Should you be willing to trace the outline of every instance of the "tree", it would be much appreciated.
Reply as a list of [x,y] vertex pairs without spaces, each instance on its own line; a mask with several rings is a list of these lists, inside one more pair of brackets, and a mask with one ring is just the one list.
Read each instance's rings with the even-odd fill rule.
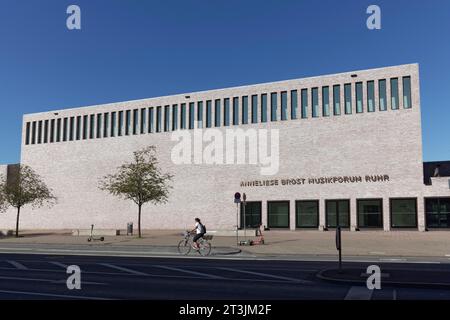
[[11,206],[17,209],[16,225],[15,237],[19,237],[19,227],[20,213],[22,208],[27,205],[30,205],[34,208],[38,208],[47,204],[50,206],[56,203],[56,198],[40,177],[29,165],[20,164],[15,167],[16,170],[9,180],[4,177],[1,177],[0,184],[0,209],[6,210],[10,206]]
[[156,156],[156,149],[153,145],[138,151],[133,152],[134,158],[133,162],[121,165],[116,173],[107,175],[101,179],[99,188],[121,198],[128,200],[132,200],[138,207],[138,228],[139,238],[141,238],[141,220],[142,206],[146,203],[150,202],[154,204],[167,203],[169,191],[170,187],[169,182],[172,178],[171,174],[161,172]]

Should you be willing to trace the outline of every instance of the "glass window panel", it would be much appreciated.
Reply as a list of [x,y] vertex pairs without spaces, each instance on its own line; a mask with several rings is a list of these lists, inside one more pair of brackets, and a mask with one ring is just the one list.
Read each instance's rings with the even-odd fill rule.
[[393,228],[398,227],[410,227],[415,228],[417,225],[417,214],[416,199],[391,199],[391,225]]
[[72,141],[73,141],[75,132],[75,117],[70,117],[69,122],[69,140]]
[[262,94],[261,97],[261,122],[267,122],[267,94]]
[[106,113],[104,115],[104,120],[103,133],[103,137],[108,137],[109,123],[109,115],[110,114]]
[[380,80],[379,81],[379,110],[382,111],[386,111],[387,109],[386,90],[386,80],[384,79]]
[[289,201],[278,201],[276,202],[268,202],[268,228],[289,228]]
[[239,99],[240,98],[236,97],[234,98],[233,99],[233,125],[238,125],[239,123]]
[[230,124],[230,100],[229,98],[225,98],[224,101],[224,126],[229,126]]
[[26,131],[25,140],[25,144],[28,145],[30,144],[30,122],[27,122],[26,125]]
[[129,110],[127,110],[125,114],[125,135],[129,135],[130,134],[131,120],[131,111]]
[[351,84],[345,84],[344,86],[344,90],[345,108],[345,114],[352,114],[352,101],[351,88]]
[[411,108],[412,107],[411,98],[411,77],[409,76],[405,77],[403,77],[403,105],[405,109]]
[[333,228],[337,227],[338,222],[340,227],[348,228],[350,225],[350,211],[349,200],[326,200],[326,221],[327,227]]
[[88,137],[88,115],[84,115],[83,118],[83,140],[86,140]]
[[48,134],[49,120],[45,120],[44,123],[44,136],[43,143],[48,143]]
[[390,80],[391,88],[391,108],[392,110],[396,110],[399,108],[398,104],[399,98],[398,79],[399,78],[393,78]]
[[242,124],[248,124],[248,96],[243,96],[242,99]]
[[243,227],[244,223],[247,228],[258,228],[261,224],[261,209],[262,205],[261,202],[246,202],[245,209],[245,224],[244,221],[244,206],[241,202],[240,211],[240,226]]
[[[170,130],[170,107],[171,106],[167,105],[165,106],[164,107],[164,131],[167,132]],[[192,110],[194,110],[194,108],[192,105]],[[193,114],[192,116],[192,123],[193,121]],[[193,126],[192,127],[193,129]]]
[[312,88],[311,93],[312,114],[312,117],[319,117],[319,89],[317,88]]
[[252,95],[251,100],[252,98],[252,123],[257,123],[258,121],[258,99],[257,95]]
[[330,114],[330,109],[329,88],[327,85],[326,87],[322,87],[322,102],[323,116],[329,116]]
[[72,141],[74,140],[75,123],[75,117],[70,117],[70,121],[69,124],[70,122],[69,131],[69,140]]
[[367,104],[368,112],[374,112],[375,110],[375,94],[374,81],[368,81],[367,84]]
[[271,121],[277,121],[277,93],[271,93]]
[[94,139],[95,137],[95,115],[90,115],[90,127],[89,131],[90,129],[89,137],[90,139]]
[[156,111],[156,132],[161,132],[162,126],[162,108],[161,106],[157,106]]
[[144,134],[146,131],[146,121],[147,117],[146,114],[146,108],[142,108],[141,110],[140,119],[140,134]]
[[112,112],[111,115],[111,128],[110,135],[111,137],[115,137],[116,133],[117,119],[117,112]]
[[[50,123],[50,143],[53,143],[55,140],[55,119],[52,119]],[[86,115],[85,117],[87,117]]]
[[358,82],[355,86],[356,90],[356,112],[358,113],[362,113],[363,111],[363,84],[362,82]]
[[119,111],[118,118],[118,136],[122,136],[124,120],[124,115],[123,111]]
[[308,93],[307,89],[302,89],[301,92],[301,117],[303,118],[307,118],[308,116]]
[[297,119],[298,98],[298,94],[297,90],[292,90],[291,93],[291,119]]
[[76,119],[76,140],[80,140],[81,138],[81,116],[77,116]]
[[56,137],[56,142],[60,142],[61,140],[62,123],[62,119],[57,119]]
[[220,127],[221,119],[221,103],[220,99],[216,99],[215,102],[215,106],[214,119],[215,117],[214,126],[216,127]]
[[281,120],[287,120],[287,93],[288,92],[285,91],[281,92]]
[[296,201],[296,228],[317,228],[319,224],[319,205],[318,201]]
[[373,228],[383,228],[382,215],[382,199],[377,199],[371,200],[367,200],[357,200],[358,218],[358,226],[364,228],[364,227]]
[[67,141],[68,127],[68,119],[67,117],[63,119],[63,135],[62,139],[64,143],[65,142]]
[[39,121],[38,124],[38,134],[37,143],[40,144],[42,143],[42,121]]
[[204,102],[200,101],[198,102],[197,103],[197,112],[198,128],[203,128],[203,103]]
[[133,135],[136,135],[138,132],[139,121],[138,117],[139,117],[138,109],[134,109],[133,112]]
[[172,129],[173,131],[178,129],[178,105],[174,104],[176,105],[172,105]]
[[340,115],[341,113],[340,93],[340,85],[334,85],[333,88],[333,109],[334,115]]
[[189,105],[189,129],[194,129],[195,117],[195,104],[194,102],[190,102]]
[[102,121],[102,114],[97,114],[97,120],[96,127],[97,131],[96,134],[96,138],[101,138]]
[[181,105],[181,120],[180,118],[181,122],[180,127],[182,129],[186,129],[186,105],[187,104],[183,103]]
[[31,140],[31,144],[35,144],[36,142],[36,121],[33,121],[32,124],[32,129]]
[[149,108],[149,112],[148,129],[148,133],[153,133],[154,131],[154,107],[150,107],[152,108]]
[[212,101],[210,100],[209,99],[206,103],[206,128],[211,128],[212,124]]

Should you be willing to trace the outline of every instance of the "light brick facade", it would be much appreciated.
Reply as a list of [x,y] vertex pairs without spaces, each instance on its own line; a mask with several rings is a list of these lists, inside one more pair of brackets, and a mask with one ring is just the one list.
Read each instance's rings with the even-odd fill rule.
[[[136,223],[137,209],[131,202],[117,199],[98,189],[98,180],[126,161],[131,160],[132,152],[149,145],[156,146],[162,170],[174,175],[169,202],[163,205],[145,205],[143,217],[143,229],[184,229],[192,225],[194,217],[200,216],[209,229],[233,229],[236,224],[236,206],[233,202],[233,194],[238,191],[246,193],[249,201],[262,201],[262,223],[268,226],[267,201],[288,200],[290,208],[290,229],[296,229],[296,200],[319,200],[319,226],[325,226],[325,201],[332,199],[350,199],[350,223],[352,230],[357,228],[357,199],[383,199],[383,230],[391,230],[389,202],[391,198],[417,198],[418,230],[425,230],[424,195],[450,196],[450,190],[443,187],[423,186],[421,115],[418,64],[399,66],[216,90],[33,114],[24,116],[21,162],[34,168],[54,191],[59,200],[53,208],[23,209],[21,224],[25,229],[86,228],[93,224],[98,228],[124,228],[129,220]],[[203,101],[203,120],[206,115],[206,100],[212,100],[212,116],[214,128],[214,102],[217,98],[221,100],[221,126],[215,129],[222,131],[239,128],[246,130],[252,128],[279,129],[279,172],[272,176],[261,176],[259,165],[240,165],[174,164],[171,158],[172,149],[178,143],[171,140],[172,132],[147,133],[147,120],[144,134],[140,134],[140,120],[137,134],[108,137],[83,140],[82,127],[79,141],[74,133],[74,141],[26,144],[27,122],[31,128],[34,121],[37,131],[41,120],[43,129],[50,129],[50,120],[74,117],[75,127],[79,116],[86,116],[130,110],[139,110],[152,107],[162,106],[162,124],[164,124],[164,106],[169,105],[172,118],[172,105],[186,103],[186,118],[189,119],[189,102],[195,102],[195,116],[197,120],[197,101]],[[241,182],[271,179],[305,178],[336,177],[341,176],[361,176],[363,180],[358,183],[339,183],[241,187]],[[232,124],[233,97],[239,97],[240,108],[243,96],[248,96],[248,124],[223,126],[224,98],[230,98],[230,120]],[[399,110],[391,110],[389,82],[391,78],[399,78]],[[411,76],[411,109],[403,109],[402,80],[403,76]],[[367,112],[367,81],[375,81],[375,112]],[[364,113],[356,113],[355,82],[363,82]],[[380,111],[378,85],[379,79],[386,79],[387,111]],[[322,116],[322,89],[325,85],[330,88],[330,117]],[[319,88],[319,117],[311,118],[311,88]],[[333,85],[340,84],[341,115],[333,115]],[[352,84],[352,114],[345,114],[344,84]],[[270,119],[270,95],[274,92],[278,93],[277,122]],[[308,89],[308,118],[301,119],[301,89]],[[297,119],[291,119],[291,90],[298,90]],[[267,123],[260,123],[261,94],[267,94]],[[251,124],[252,95],[258,95],[258,123]],[[287,91],[287,121],[280,121],[281,94]],[[1,215],[0,223],[3,228],[13,227],[14,215]],[[389,181],[365,182],[366,175],[389,175]],[[239,124],[242,120],[242,109],[240,109]],[[181,116],[178,110],[178,123]],[[44,120],[49,120],[47,127]]]

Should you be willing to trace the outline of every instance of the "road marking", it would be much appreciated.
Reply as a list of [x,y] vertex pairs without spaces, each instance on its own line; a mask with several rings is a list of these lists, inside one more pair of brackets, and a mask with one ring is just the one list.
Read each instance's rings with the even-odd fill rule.
[[69,266],[60,262],[54,261],[49,261],[48,263],[58,266],[62,268],[67,269],[68,267]]
[[21,294],[26,295],[45,296],[49,297],[68,298],[82,299],[97,300],[110,300],[112,299],[106,298],[95,297],[85,296],[63,295],[54,294],[42,293],[32,292],[16,291],[4,290],[0,290],[0,293],[11,294]]
[[16,269],[23,270],[27,270],[29,269],[22,264],[16,261],[7,260],[6,262],[10,264],[16,268]]
[[251,271],[241,270],[232,268],[222,267],[221,267],[217,269],[219,269],[227,271],[242,273],[256,275],[260,276],[265,277],[283,280],[295,282],[304,283],[313,283],[310,281],[293,278],[281,276],[277,276],[275,275],[257,272]]
[[[54,284],[62,283],[66,283],[67,280],[65,279],[60,280],[46,279],[32,278],[20,277],[16,277],[0,276],[0,279],[5,280],[9,280],[28,281],[43,282],[56,283]],[[91,282],[87,281],[83,281],[82,284],[104,285],[108,285],[105,283]]]
[[126,272],[131,274],[143,276],[148,276],[148,274],[138,271],[123,267],[122,267],[107,263],[99,263],[97,264],[101,265],[114,269]]
[[344,299],[347,300],[371,300],[372,295],[374,290],[370,290],[366,287],[358,286],[352,286],[347,293],[347,294]]
[[154,265],[151,267],[155,267],[164,269],[168,270],[181,272],[195,275],[199,276],[206,277],[213,279],[227,279],[220,276],[213,275],[200,272],[192,271],[179,268],[172,267],[160,265]]

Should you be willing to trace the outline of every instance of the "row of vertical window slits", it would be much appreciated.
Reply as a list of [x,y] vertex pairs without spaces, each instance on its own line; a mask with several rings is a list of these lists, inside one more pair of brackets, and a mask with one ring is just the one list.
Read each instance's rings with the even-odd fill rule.
[[[277,92],[230,98],[207,100],[205,106],[203,101],[129,110],[76,116],[30,122],[26,123],[25,144],[37,144],[133,135],[181,129],[193,129],[197,120],[197,127],[214,127],[253,123],[268,122],[267,115],[268,99],[270,99],[270,121],[288,120],[288,92],[282,90],[281,94]],[[326,116],[332,115],[336,116],[341,115],[341,85],[333,85],[313,88],[300,90],[300,114],[298,115],[299,94],[297,90],[290,90],[290,119]],[[365,108],[367,112],[375,112],[377,108],[375,98],[375,81],[367,81],[365,90],[362,82],[356,82],[353,89],[350,83],[343,85],[344,91],[344,106],[343,110],[344,114],[363,113]],[[390,105],[392,110],[399,110],[399,78],[378,79],[378,111],[384,111],[388,110],[387,89],[387,81],[390,86]],[[402,79],[403,97],[403,108],[408,109],[412,107],[411,94],[411,77],[405,75]],[[356,98],[356,110],[353,109],[353,90]],[[332,90],[332,107],[330,111],[330,90]],[[280,94],[281,113],[277,113]],[[203,110],[206,106],[206,119],[203,119]],[[320,108],[319,104],[319,94],[323,95]],[[364,109],[364,90],[366,94],[366,103]],[[249,120],[249,104],[252,109]],[[214,120],[212,115],[213,107],[214,101]],[[197,117],[195,111],[195,105],[197,105]]]

